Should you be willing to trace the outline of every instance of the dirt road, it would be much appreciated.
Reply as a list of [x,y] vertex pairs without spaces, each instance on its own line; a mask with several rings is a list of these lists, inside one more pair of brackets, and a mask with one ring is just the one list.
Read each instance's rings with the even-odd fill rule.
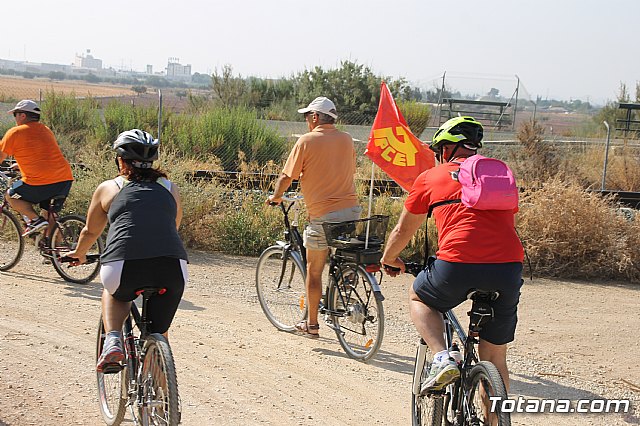
[[[315,340],[276,331],[262,314],[254,290],[255,259],[191,252],[191,280],[171,330],[171,342],[176,359],[184,425],[245,425],[260,424],[283,425],[410,425],[410,384],[417,336],[408,318],[406,295],[410,277],[385,278],[382,285],[385,296],[386,331],[381,351],[368,365],[347,358],[330,330],[321,327],[321,339]],[[640,286],[529,280],[523,289],[517,340],[508,354],[512,371],[511,395],[542,399],[631,398],[632,410],[626,414],[513,414],[515,425],[615,425],[640,424],[640,387],[640,367],[638,363],[640,318]],[[25,259],[10,273],[0,273],[0,425],[102,425],[97,405],[94,366],[95,330],[99,315],[101,286],[97,281],[85,286],[66,284],[50,266],[42,265],[28,246]],[[464,308],[459,312],[466,324]]]

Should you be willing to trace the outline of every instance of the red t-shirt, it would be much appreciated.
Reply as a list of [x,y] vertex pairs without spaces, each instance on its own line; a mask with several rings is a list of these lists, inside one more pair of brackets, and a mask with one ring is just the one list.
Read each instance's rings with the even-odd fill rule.
[[[497,263],[522,262],[524,255],[523,247],[516,233],[514,216],[517,211],[491,210],[480,210],[468,208],[459,202],[436,207],[433,212],[438,234],[438,250],[436,254],[439,259],[451,262],[466,263]],[[445,163],[422,173],[416,180],[405,203],[407,210],[414,214],[427,214],[430,205],[440,201],[457,199],[461,199],[461,184],[452,178],[451,173],[459,169],[459,163]]]

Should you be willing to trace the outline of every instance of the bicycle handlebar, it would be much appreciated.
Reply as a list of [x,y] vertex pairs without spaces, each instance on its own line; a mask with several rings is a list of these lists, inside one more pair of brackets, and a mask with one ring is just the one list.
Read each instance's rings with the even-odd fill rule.
[[[414,262],[405,262],[405,272],[410,274],[414,276],[415,277],[424,269],[422,265],[418,263]],[[384,268],[389,271],[398,272],[400,271],[400,268],[393,267],[388,265],[383,265]]]

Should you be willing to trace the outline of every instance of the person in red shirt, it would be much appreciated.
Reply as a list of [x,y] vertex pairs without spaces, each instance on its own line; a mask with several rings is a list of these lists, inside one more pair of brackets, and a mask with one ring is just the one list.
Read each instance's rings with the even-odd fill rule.
[[[434,355],[430,376],[423,387],[422,392],[441,389],[458,378],[460,373],[456,363],[450,356],[443,337],[444,327],[442,314],[463,302],[470,288],[500,291],[500,297],[493,302],[494,320],[484,326],[480,333],[479,353],[480,359],[491,361],[499,370],[508,390],[509,376],[506,360],[507,343],[514,340],[522,275],[524,250],[515,230],[515,210],[480,210],[467,207],[459,202],[434,206],[438,202],[461,199],[461,184],[456,180],[461,161],[475,154],[482,145],[483,129],[481,124],[471,117],[456,117],[443,124],[435,134],[430,147],[441,164],[422,173],[414,183],[397,224],[391,233],[381,263],[404,271],[404,263],[398,256],[427,217],[432,207],[438,234],[438,248],[435,259],[417,277],[410,292],[410,313],[412,321]],[[388,274],[394,276],[398,273],[385,268]]]

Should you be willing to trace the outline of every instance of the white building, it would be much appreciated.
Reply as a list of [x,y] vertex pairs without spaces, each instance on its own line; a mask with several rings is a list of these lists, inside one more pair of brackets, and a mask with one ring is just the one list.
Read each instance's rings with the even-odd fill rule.
[[86,68],[96,70],[102,70],[102,60],[93,57],[90,53],[90,49],[87,49],[85,54],[80,55],[76,54],[73,66],[80,68]]
[[191,65],[181,65],[178,58],[169,58],[168,65],[166,69],[167,73],[166,75],[168,80],[191,81]]

